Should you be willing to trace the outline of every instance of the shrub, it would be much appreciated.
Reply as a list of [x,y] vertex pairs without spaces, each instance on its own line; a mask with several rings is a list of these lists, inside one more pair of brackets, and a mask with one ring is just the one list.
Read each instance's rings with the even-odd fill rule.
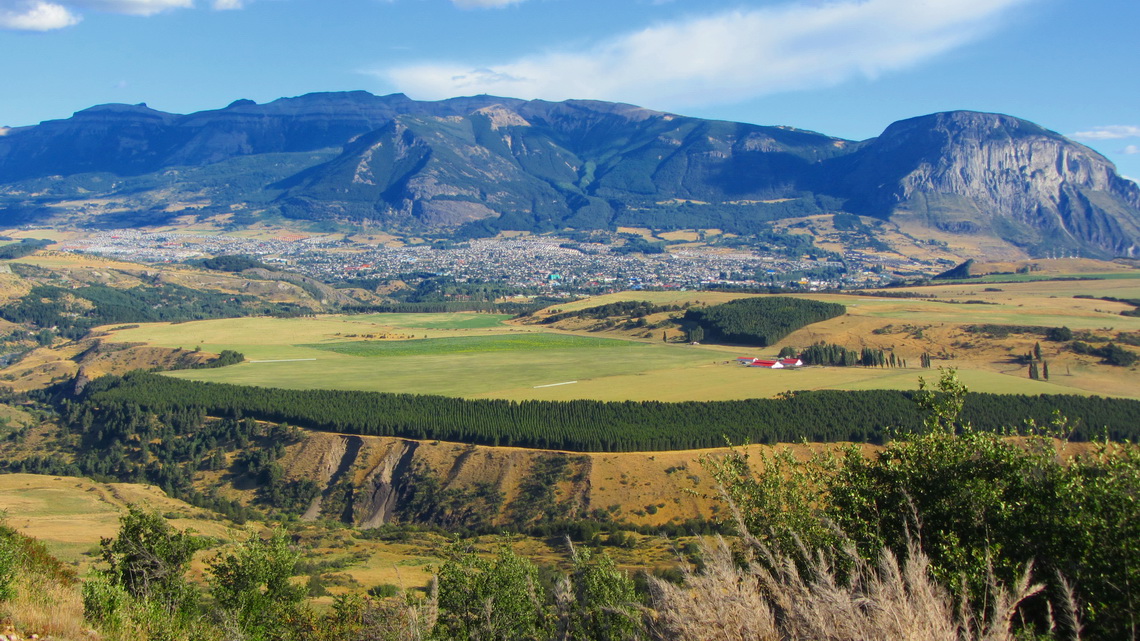
[[277,531],[267,541],[255,536],[238,546],[234,552],[218,555],[210,562],[211,592],[222,614],[248,639],[278,639],[291,621],[300,618],[307,587],[292,583],[290,579],[295,573],[300,554],[290,548],[283,532]]
[[[853,446],[802,462],[786,452],[767,457],[765,473],[757,477],[743,453],[705,462],[732,502],[743,528],[780,558],[798,558],[803,571],[809,571],[817,553],[835,559],[840,578],[848,570],[859,576],[858,563],[889,563],[891,559],[914,558],[912,535],[921,536],[921,550],[933,579],[983,610],[995,582],[1018,586],[1027,563],[1034,562],[1048,590],[1024,604],[1023,614],[1026,628],[1046,628],[1051,614],[1073,609],[1069,632],[1083,619],[1089,639],[1127,638],[1140,598],[1140,523],[1140,447],[1104,444],[1091,452],[1065,461],[1057,451],[1064,443],[1042,435],[1014,439],[975,431],[957,418],[967,391],[950,370],[944,373],[935,391],[924,390],[919,402],[928,410],[925,433],[890,442],[879,454],[870,457]],[[851,541],[863,556],[850,559],[835,554]],[[1066,430],[1065,422],[1059,419],[1046,433]]]

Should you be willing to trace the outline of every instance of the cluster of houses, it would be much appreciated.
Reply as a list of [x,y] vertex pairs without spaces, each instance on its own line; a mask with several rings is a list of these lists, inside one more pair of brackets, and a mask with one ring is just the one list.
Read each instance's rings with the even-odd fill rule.
[[775,360],[770,360],[753,357],[740,357],[735,360],[741,365],[751,367],[760,367],[772,369],[799,368],[803,366],[803,361],[798,358],[792,357]]

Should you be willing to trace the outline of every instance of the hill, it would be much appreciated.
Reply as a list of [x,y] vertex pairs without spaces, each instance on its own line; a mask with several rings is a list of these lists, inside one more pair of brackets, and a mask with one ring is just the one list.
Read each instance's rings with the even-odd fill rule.
[[845,211],[897,222],[906,233],[919,238],[958,238],[995,251],[1021,251],[1037,256],[1060,250],[1098,257],[1133,256],[1140,245],[1140,186],[1117,175],[1111,163],[1095,152],[1035,124],[1005,115],[959,111],[922,116],[892,124],[877,138],[855,142],[799,129],[697,119],[620,104],[580,100],[557,103],[484,96],[421,103],[400,95],[378,97],[364,92],[309,94],[263,104],[240,100],[223,109],[178,116],[136,105],[101,105],[69,118],[11,130],[0,140],[0,221],[7,225],[54,220],[82,226],[125,227],[161,224],[183,215],[223,216],[235,227],[284,218],[376,227],[403,234],[489,235],[504,230],[543,231],[631,226],[658,229],[718,229],[737,234],[761,233],[774,221]]
[[138,369],[178,369],[205,365],[215,354],[202,353],[199,345],[174,350],[131,342],[115,343],[105,340],[105,334],[91,331],[97,326],[130,327],[137,323],[164,319],[174,323],[211,318],[259,316],[293,317],[377,302],[378,296],[363,290],[336,289],[300,275],[257,267],[235,272],[191,268],[187,266],[151,266],[96,257],[45,251],[0,263],[0,365],[6,385],[17,390],[37,389],[51,381],[70,379],[82,372],[84,378]]

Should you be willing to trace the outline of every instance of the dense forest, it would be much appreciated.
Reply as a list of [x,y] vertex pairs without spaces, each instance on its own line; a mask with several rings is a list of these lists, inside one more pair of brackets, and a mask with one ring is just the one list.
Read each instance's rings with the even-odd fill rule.
[[[124,377],[107,376],[89,383],[79,400],[97,425],[102,406],[124,402],[158,413],[198,410],[213,416],[247,417],[333,432],[578,451],[637,451],[690,449],[721,446],[726,442],[868,441],[883,442],[893,429],[903,432],[919,430],[923,419],[913,400],[917,392],[874,390],[848,392],[827,390],[792,393],[776,399],[705,402],[514,401],[333,390],[286,390],[189,381],[136,371]],[[1105,436],[1115,440],[1140,438],[1140,401],[1063,395],[1049,396],[971,394],[963,415],[979,429],[992,430],[1021,426],[1026,419],[1047,424],[1055,412],[1081,419],[1071,437],[1078,441]]]
[[709,339],[738,344],[762,346],[771,345],[801,327],[840,316],[847,312],[843,305],[789,297],[757,297],[742,299],[703,308],[690,308],[685,315],[685,320],[699,325]]

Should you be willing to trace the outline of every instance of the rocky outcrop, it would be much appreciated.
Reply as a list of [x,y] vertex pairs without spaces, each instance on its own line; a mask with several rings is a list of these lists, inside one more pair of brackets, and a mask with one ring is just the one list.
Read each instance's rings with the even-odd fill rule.
[[374,528],[392,522],[401,490],[400,484],[405,481],[418,446],[418,442],[401,440],[385,443],[387,451],[382,455],[379,462],[365,476],[354,495],[353,510],[355,524],[363,528]]
[[304,520],[315,520],[321,516],[322,503],[339,480],[345,476],[355,461],[361,442],[361,437],[323,434],[306,439],[303,443],[301,452],[297,459],[312,461],[313,457],[308,451],[314,451],[319,458],[315,469],[299,469],[293,472],[298,476],[316,481],[323,491],[315,497],[301,517]]
[[889,126],[882,135],[839,163],[847,172],[843,184],[857,212],[886,217],[902,210],[922,216],[931,227],[956,233],[996,235],[1039,254],[1051,248],[1081,249],[1099,256],[1136,256],[1140,249],[1140,187],[1118,176],[1112,163],[1094,151],[1029,122],[1004,115],[970,112],[948,112],[906,120]]

